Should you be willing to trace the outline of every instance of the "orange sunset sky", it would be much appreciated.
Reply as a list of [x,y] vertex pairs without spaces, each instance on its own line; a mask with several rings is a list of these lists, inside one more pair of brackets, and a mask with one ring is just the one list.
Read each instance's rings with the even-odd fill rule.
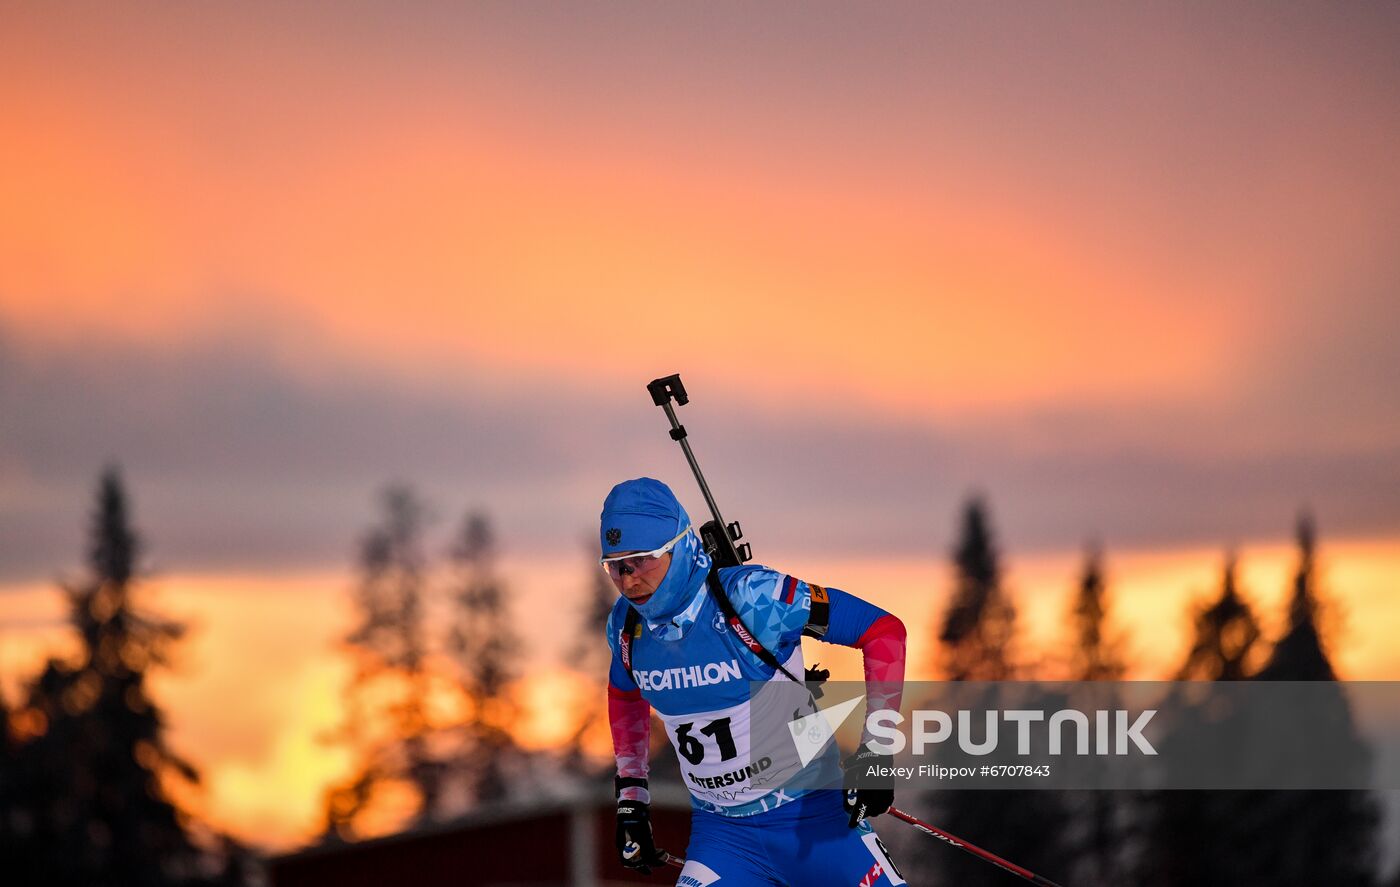
[[1400,6],[1263,4],[888,5],[202,4],[0,4],[0,684],[11,697],[28,672],[67,644],[54,580],[80,568],[86,514],[101,465],[122,465],[153,574],[149,600],[193,625],[174,670],[156,684],[178,747],[206,774],[198,809],[216,824],[270,847],[293,847],[315,828],[321,787],[346,773],[349,758],[315,739],[337,720],[353,548],[385,481],[409,480],[434,502],[445,529],[469,506],[491,513],[528,650],[521,687],[534,743],[558,741],[557,699],[589,692],[565,667],[600,501],[612,482],[644,473],[671,481],[695,516],[703,505],[643,383],[679,370],[696,400],[681,415],[728,517],[741,519],[760,561],[868,595],[910,623],[912,662],[927,662],[960,501],[985,492],[1020,610],[1025,658],[1053,662],[1080,547],[1092,537],[1106,546],[1117,623],[1130,635],[1137,677],[1165,677],[1183,646],[1189,605],[1213,591],[1225,547],[1241,551],[1244,589],[1274,631],[1290,564],[1289,527],[1300,506],[1317,514],[1338,664],[1347,678],[1400,677],[1400,347],[1400,163]]

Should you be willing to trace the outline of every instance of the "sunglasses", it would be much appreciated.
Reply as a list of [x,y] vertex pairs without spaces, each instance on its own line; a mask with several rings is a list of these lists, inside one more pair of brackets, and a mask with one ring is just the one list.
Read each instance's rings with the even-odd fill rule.
[[647,573],[659,563],[660,558],[668,552],[691,530],[688,524],[680,533],[661,547],[652,551],[613,557],[600,558],[600,564],[612,579],[619,580],[625,575]]

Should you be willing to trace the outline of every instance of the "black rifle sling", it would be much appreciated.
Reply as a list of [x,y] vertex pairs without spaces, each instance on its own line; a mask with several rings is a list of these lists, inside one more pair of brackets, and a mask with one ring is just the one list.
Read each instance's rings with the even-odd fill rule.
[[632,660],[633,646],[638,636],[638,629],[640,625],[640,613],[629,604],[619,640],[619,652],[622,663],[630,678],[636,683]]
[[726,593],[718,576],[718,567],[708,573],[706,579],[708,588],[729,625],[745,646],[767,665],[779,671],[792,681],[799,684],[803,683],[784,667],[771,652],[767,650],[745,626],[735,610]]
[[[763,662],[796,683],[803,683],[784,667],[771,652],[760,643],[742,622],[729,599],[718,577],[718,569],[712,569],[707,575],[705,583],[726,621],[744,645]],[[636,684],[632,661],[634,645],[637,638],[637,630],[640,625],[640,615],[636,608],[629,605],[619,641],[619,651],[623,666]]]

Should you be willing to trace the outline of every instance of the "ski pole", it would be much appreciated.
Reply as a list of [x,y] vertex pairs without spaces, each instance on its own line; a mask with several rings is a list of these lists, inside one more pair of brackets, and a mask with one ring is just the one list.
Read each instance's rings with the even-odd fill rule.
[[683,868],[687,861],[683,857],[679,857],[673,854],[663,852],[665,855],[665,862],[666,864],[676,868]]
[[1042,887],[1061,887],[1054,882],[946,832],[892,806],[888,813],[920,830],[953,846],[966,851],[1011,873]]

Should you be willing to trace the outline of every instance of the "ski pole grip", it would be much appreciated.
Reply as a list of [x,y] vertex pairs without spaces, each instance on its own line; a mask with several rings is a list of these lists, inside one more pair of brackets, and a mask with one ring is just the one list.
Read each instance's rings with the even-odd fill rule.
[[656,379],[647,384],[647,388],[651,395],[655,406],[666,406],[673,397],[678,406],[682,406],[688,403],[688,397],[679,374],[672,375]]

